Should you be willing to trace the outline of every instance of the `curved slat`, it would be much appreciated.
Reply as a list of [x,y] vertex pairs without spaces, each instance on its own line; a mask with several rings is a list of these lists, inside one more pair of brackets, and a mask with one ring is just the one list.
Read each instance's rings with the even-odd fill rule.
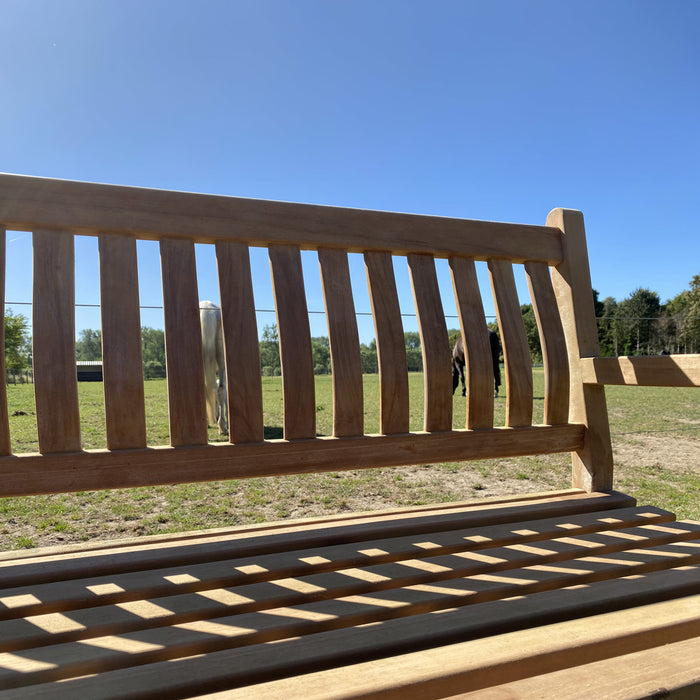
[[[9,426],[9,415],[7,402],[5,352],[4,323],[0,330],[0,377],[3,379],[0,382],[0,455],[7,455],[11,454],[11,444]],[[6,232],[5,228],[0,226],[0,304],[5,310],[5,269],[6,247]]]
[[519,303],[512,266],[509,262],[493,260],[488,262],[504,354],[507,391],[506,426],[512,427],[532,425],[533,400],[532,367],[528,344]]
[[539,331],[543,356],[545,379],[545,396],[544,423],[552,425],[568,422],[569,402],[569,370],[566,343],[548,266],[544,263],[530,263],[525,264],[529,287]]
[[424,430],[429,432],[451,430],[452,426],[452,384],[450,366],[450,348],[433,256],[421,255],[407,255],[420,334],[423,362],[424,386]]
[[166,360],[170,425],[170,439],[173,446],[206,444],[208,439],[204,382],[204,377],[194,243],[183,239],[163,239],[160,243],[163,289]]
[[146,431],[140,321],[136,240],[126,237],[108,234],[101,234],[99,240],[102,334],[102,349],[107,445],[109,449],[137,448],[146,446]]
[[453,286],[456,299],[460,325],[465,351],[467,394],[467,406],[466,429],[493,428],[494,399],[493,371],[490,346],[482,301],[473,259],[452,257],[450,262]]
[[39,230],[34,232],[33,359],[37,424],[40,452],[48,453],[77,451],[81,449],[80,424],[75,356],[75,334],[74,239],[71,233]]
[[254,442],[264,440],[263,406],[259,347],[248,246],[242,244],[219,241],[216,245],[216,252],[221,301],[221,312],[227,371],[227,392],[229,408],[229,442]]
[[359,345],[359,337],[352,293],[347,254],[341,250],[320,248],[318,252],[328,325],[331,357],[334,405],[334,435],[338,437],[358,436],[363,434],[363,420],[364,416],[362,366]]
[[284,439],[311,438],[316,436],[315,410],[315,387],[310,330],[304,285],[300,250],[298,246],[272,245],[269,250],[279,338],[284,400]]
[[366,252],[364,256],[369,286],[369,291],[376,336],[380,386],[380,432],[384,434],[395,434],[409,432],[409,408],[408,375],[404,335],[391,255],[384,252]]

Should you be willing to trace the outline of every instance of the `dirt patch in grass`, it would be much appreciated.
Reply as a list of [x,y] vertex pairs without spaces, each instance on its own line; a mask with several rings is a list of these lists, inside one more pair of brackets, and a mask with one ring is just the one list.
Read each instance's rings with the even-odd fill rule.
[[628,468],[651,467],[661,468],[682,473],[700,473],[700,440],[692,437],[683,438],[676,436],[644,435],[638,434],[633,436],[613,436],[613,446],[616,468],[621,469]]

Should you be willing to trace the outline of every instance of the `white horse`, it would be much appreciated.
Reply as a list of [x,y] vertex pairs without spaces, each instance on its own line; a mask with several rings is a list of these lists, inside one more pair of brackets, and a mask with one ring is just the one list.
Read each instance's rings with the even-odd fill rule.
[[221,315],[220,307],[210,301],[200,301],[200,315],[207,412],[208,425],[218,425],[220,435],[228,435],[228,415],[226,375]]

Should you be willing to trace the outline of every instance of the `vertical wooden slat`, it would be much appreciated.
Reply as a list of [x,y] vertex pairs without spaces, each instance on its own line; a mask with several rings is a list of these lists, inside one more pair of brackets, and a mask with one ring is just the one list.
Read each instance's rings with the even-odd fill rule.
[[220,241],[215,243],[221,302],[221,312],[227,373],[227,391],[229,410],[229,442],[255,442],[264,440],[263,404],[258,336],[248,247],[244,244]]
[[364,254],[376,337],[379,369],[380,391],[380,432],[384,434],[397,434],[409,432],[409,403],[407,363],[403,328],[391,254],[386,252],[371,251]]
[[552,271],[552,280],[565,334],[571,370],[571,395],[569,420],[574,423],[581,423],[587,426],[583,449],[572,454],[572,481],[574,487],[594,491],[611,489],[613,484],[613,459],[604,386],[600,385],[583,384],[579,359],[585,357],[595,357],[599,355],[599,342],[594,308],[583,217],[580,211],[555,209],[548,216],[547,225],[562,229],[563,261]]
[[171,444],[175,446],[207,444],[208,439],[204,381],[204,376],[194,242],[184,239],[163,239],[160,243],[163,289],[166,360]]
[[33,293],[33,359],[37,424],[40,453],[46,453],[79,451],[81,447],[75,342],[74,237],[68,232],[38,230],[33,233],[34,244]]
[[349,270],[347,253],[343,250],[319,248],[318,253],[328,325],[332,368],[334,411],[334,435],[338,437],[357,436],[363,434],[364,416],[362,366],[359,343],[359,338]]
[[418,321],[423,361],[424,385],[424,430],[430,432],[451,430],[453,401],[452,396],[452,377],[450,365],[450,347],[436,273],[434,259],[428,255],[409,254],[407,257]]
[[315,384],[310,330],[304,285],[300,250],[298,246],[286,245],[270,245],[269,251],[278,328],[283,386],[284,414],[284,439],[314,438],[316,434]]
[[103,368],[107,441],[108,449],[138,448],[146,446],[146,433],[141,338],[136,240],[128,237],[101,233],[99,240]]
[[466,258],[454,257],[449,260],[460,325],[465,352],[467,393],[467,406],[466,429],[481,429],[493,427],[494,401],[494,387],[492,357],[482,300],[477,278],[474,260]]
[[565,339],[552,284],[548,264],[530,262],[525,264],[529,289],[538,326],[543,356],[545,383],[544,423],[552,425],[567,423],[569,406],[569,366]]
[[[7,403],[5,351],[4,322],[0,332],[0,375],[1,379],[0,384],[0,455],[7,455],[11,454],[11,444],[9,426],[9,415]],[[0,306],[4,312],[5,306],[5,287],[6,229],[0,225]]]
[[508,262],[500,260],[490,260],[489,269],[504,353],[507,392],[506,427],[529,426],[532,422],[533,400],[532,366],[527,339],[517,294],[512,265]]

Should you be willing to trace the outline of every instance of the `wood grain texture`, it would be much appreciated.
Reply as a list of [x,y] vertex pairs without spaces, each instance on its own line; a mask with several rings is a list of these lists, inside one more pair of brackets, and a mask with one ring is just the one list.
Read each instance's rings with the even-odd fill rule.
[[248,247],[238,243],[220,241],[215,244],[221,301],[221,313],[226,366],[229,425],[229,442],[254,442],[264,440],[263,403],[258,336]]
[[542,226],[463,220],[450,218],[247,199],[0,174],[0,223],[13,230],[31,230],[38,227],[65,228],[78,233],[118,232],[155,240],[163,236],[181,237],[201,243],[212,243],[219,239],[230,240],[265,246],[269,243],[289,243],[313,250],[320,246],[341,248],[353,252],[372,250],[390,250],[397,254],[428,252],[442,258],[455,252],[481,259],[497,257],[522,261],[533,260],[556,262],[561,259],[560,231]]
[[37,424],[40,453],[72,452],[80,450],[81,446],[75,346],[75,330],[74,239],[70,233],[38,230],[34,232],[33,353],[33,362]]
[[408,255],[408,262],[421,342],[424,382],[424,430],[429,432],[451,430],[452,426],[452,410],[453,406],[452,393],[451,353],[434,261],[431,255]]
[[494,389],[492,357],[482,300],[473,259],[452,257],[449,261],[460,326],[465,352],[465,377],[467,389],[466,429],[487,429],[493,427],[494,405]]
[[576,486],[591,491],[611,489],[613,481],[613,459],[604,387],[600,385],[584,384],[582,380],[580,358],[599,356],[599,342],[594,307],[583,216],[580,211],[555,209],[548,215],[547,224],[561,229],[562,235],[564,261],[552,269],[552,280],[565,334],[569,359],[571,387],[569,421],[587,425],[585,448],[572,455],[572,483]]
[[[669,513],[623,506],[618,494],[578,494],[551,499],[529,499],[434,510],[414,509],[345,517],[328,529],[299,522],[253,533],[245,527],[181,542],[179,536],[148,538],[146,545],[32,557],[4,563],[0,573],[19,584],[0,590],[3,615],[0,624],[0,682],[6,695],[14,687],[39,698],[57,688],[47,684],[65,678],[59,692],[90,698],[95,691],[128,696],[136,692],[187,697],[221,689],[242,697],[295,697],[304,692],[323,696],[324,678],[335,677],[328,689],[389,693],[396,697],[440,697],[439,688],[472,690],[692,639],[700,632],[700,597],[694,594],[700,581],[700,523],[668,521]],[[438,656],[424,666],[432,648]]]
[[279,339],[284,401],[284,437],[289,440],[316,437],[315,382],[310,330],[299,246],[285,245],[270,245],[269,251]]
[[453,696],[449,700],[501,700],[545,698],[556,695],[557,700],[578,700],[582,697],[620,700],[661,697],[678,700],[691,700],[700,696],[700,671],[697,661],[700,656],[700,636],[677,642],[586,663],[540,675],[532,676],[475,691]]
[[507,392],[506,415],[506,426],[517,426],[530,425],[532,421],[533,402],[532,363],[515,284],[512,265],[506,262],[493,260],[489,262],[489,270],[503,348]]
[[[42,596],[40,610],[53,610],[38,627],[30,628],[19,618],[27,615],[12,608],[12,617],[0,620],[0,653],[80,640],[84,633],[80,625],[65,625],[66,615],[99,635],[129,634],[138,631],[289,606],[309,604],[309,590],[313,590],[313,603],[435,583],[443,585],[452,580],[562,563],[561,574],[572,577],[571,561],[626,552],[633,538],[636,550],[643,549],[659,557],[670,550],[668,544],[693,548],[700,538],[700,525],[681,524],[685,528],[675,537],[664,527],[644,526],[586,533],[578,531],[561,542],[561,531],[552,533],[554,539],[544,538],[512,546],[473,546],[467,538],[475,532],[465,527],[457,531],[440,531],[441,543],[445,537],[451,546],[431,548],[428,555],[407,536],[383,539],[381,547],[399,545],[390,554],[366,558],[357,542],[313,548],[239,557],[233,567],[227,552],[236,550],[225,541],[202,544],[202,549],[210,550],[210,561],[188,564],[189,586],[175,586],[149,567],[149,571],[138,574],[112,573],[113,590],[95,606],[94,581],[82,579],[49,583],[40,587],[30,583],[35,597]],[[461,597],[471,605],[494,598],[495,588],[478,591],[465,591]],[[199,593],[235,586],[235,594],[227,600]],[[449,593],[442,602],[439,597],[417,602],[412,612],[446,603]],[[606,571],[582,575],[590,582],[612,571],[613,557],[608,557]],[[125,615],[131,608],[135,611],[152,608],[154,615]],[[504,527],[479,527],[479,534],[501,531]],[[544,587],[540,581],[525,584],[531,592]],[[403,563],[423,559],[423,567]],[[700,558],[697,553],[685,558],[686,563]],[[269,582],[288,581],[288,585],[270,586]],[[168,548],[185,549],[168,541]],[[157,604],[143,604],[157,597]],[[78,594],[81,582],[84,594]]]
[[583,384],[681,387],[700,386],[700,355],[687,355],[635,357],[596,357],[582,358],[580,362]]
[[[62,556],[66,549],[54,546],[31,552],[3,553],[3,591],[0,621],[15,620],[45,611],[68,611],[144,598],[189,594],[222,586],[232,586],[364,566],[376,566],[427,555],[416,535],[440,532],[440,541],[430,548],[430,557],[510,547],[514,560],[524,561],[523,555],[538,556],[552,562],[571,559],[577,547],[585,546],[591,555],[627,550],[634,541],[651,546],[674,543],[693,548],[699,537],[699,523],[677,522],[671,512],[648,506],[625,507],[621,494],[588,494],[571,490],[475,502],[471,501],[314,518],[166,535],[144,536],[125,541],[88,542],[73,546],[70,560]],[[175,583],[162,576],[163,569],[187,565],[193,578]],[[109,577],[116,586],[101,592],[99,602],[88,586],[96,578]],[[562,537],[562,524],[567,524],[566,540],[545,551],[535,543]],[[12,589],[33,586],[34,598],[11,599]],[[381,543],[382,551],[363,552],[369,538]],[[488,561],[478,556],[461,557],[474,563]],[[506,570],[509,558],[491,564]],[[322,548],[324,557],[310,558]],[[480,537],[473,537],[472,529],[478,527]],[[374,581],[380,588],[383,582],[376,576]]]
[[[0,381],[0,455],[7,455],[11,454],[11,445],[9,423],[9,414],[7,400],[6,381]],[[5,284],[6,232],[4,227],[0,226],[0,304],[5,310]],[[0,376],[4,379],[6,375],[5,352],[5,341],[4,324],[0,331]]]
[[[297,638],[384,621],[395,630],[396,640],[388,639],[383,653],[390,652],[408,625],[397,623],[403,618],[413,619],[412,628],[424,621],[426,636],[449,643],[461,638],[427,616],[434,611],[443,611],[463,634],[468,630],[490,636],[500,628],[510,632],[528,622],[526,596],[555,590],[560,593],[566,584],[585,585],[613,581],[620,589],[618,578],[627,569],[631,577],[675,568],[663,555],[673,548],[643,544],[650,561],[622,561],[612,553],[596,552],[597,570],[584,572],[587,550],[570,551],[571,559],[560,561],[555,568],[545,564],[552,559],[534,552],[490,550],[486,557],[507,558],[499,567],[481,557],[420,557],[420,565],[410,572],[410,564],[367,565],[347,571],[310,573],[295,581],[281,580],[279,589],[264,582],[247,584],[235,590],[243,600],[200,607],[201,596],[189,595],[158,598],[157,603],[145,600],[72,613],[83,622],[75,625],[70,640],[61,642],[67,615],[41,620],[45,635],[27,634],[13,621],[1,626],[13,636],[2,645],[20,654],[30,644],[32,660],[52,664],[55,668],[26,668],[27,675],[18,681],[15,669],[0,668],[0,684],[19,685],[112,670],[234,648],[249,648],[272,641]],[[534,602],[533,624],[556,620],[558,610],[544,611]],[[123,614],[130,609],[151,621],[132,631]],[[700,560],[698,548],[680,553],[677,566],[691,566]],[[696,607],[685,631],[700,630],[700,610]],[[581,604],[588,615],[607,608],[599,599],[592,605]],[[521,600],[500,608],[492,603],[517,596]],[[446,563],[454,563],[463,577],[444,571]],[[182,605],[189,606],[189,614],[176,611]],[[464,613],[464,606],[474,613],[471,621]],[[494,620],[487,620],[487,610],[496,614]],[[541,548],[558,544],[545,540]],[[105,635],[112,628],[119,637]],[[414,635],[413,647],[421,647]],[[279,580],[271,571],[273,584]],[[380,577],[384,586],[372,580]],[[215,632],[206,635],[207,626]],[[258,668],[247,669],[257,675]],[[299,672],[291,663],[290,671]],[[310,588],[319,595],[309,595]],[[569,600],[562,607],[572,607]]]
[[100,283],[102,334],[102,352],[107,444],[109,449],[137,448],[146,446],[146,430],[139,302],[139,292],[136,241],[128,237],[104,234],[99,237]]
[[377,345],[380,387],[380,432],[387,434],[407,433],[409,429],[409,407],[408,374],[403,327],[391,255],[387,253],[377,252],[367,252],[364,256]]
[[358,436],[364,433],[364,412],[362,366],[358,331],[347,254],[341,250],[319,248],[318,253],[328,326],[332,368],[333,398],[334,403],[333,414],[334,435],[338,437]]
[[569,404],[569,370],[566,343],[553,289],[548,265],[539,263],[526,263],[525,268],[529,288],[539,332],[543,357],[545,385],[544,423],[549,424],[559,424],[568,422]]
[[108,451],[101,450],[87,451],[77,460],[55,455],[48,457],[30,454],[0,458],[0,494],[4,496],[205,481],[298,473],[307,473],[430,463],[447,461],[496,458],[572,451],[582,446],[584,427],[577,425],[498,428],[490,430],[367,436],[358,438],[321,438],[292,442],[272,440],[261,443],[220,443],[189,447],[157,447],[140,450]]
[[[503,700],[570,697],[601,697],[627,700],[665,694],[666,681],[681,676],[680,693],[667,696],[681,700],[694,699],[693,688],[697,686],[691,655],[698,647],[694,633],[697,626],[700,597],[694,596],[685,602],[672,600],[507,632],[398,654],[317,671],[209,696],[208,700],[243,700],[252,694],[274,700],[305,696],[324,700],[336,697],[340,686],[347,697],[378,698],[389,700],[423,700],[429,698]],[[623,663],[646,660],[652,652],[668,664],[669,674],[663,670],[663,661],[657,666],[656,683],[648,685],[650,693],[636,693],[633,679],[635,669],[643,679],[646,670],[635,665],[621,669]],[[523,679],[546,678],[545,674],[561,673],[566,682],[587,661],[593,673],[585,678],[580,674],[581,684],[536,684],[533,688]],[[607,662],[602,668],[609,672],[600,678],[596,674],[599,662]],[[681,656],[679,670],[672,660],[676,649]],[[544,594],[543,599],[552,599],[556,594]],[[685,694],[682,685],[687,685],[691,690]],[[600,695],[595,691],[597,686],[604,690]]]
[[166,358],[171,445],[175,446],[207,444],[208,438],[204,381],[204,376],[194,242],[182,239],[163,239],[160,244],[163,291]]

